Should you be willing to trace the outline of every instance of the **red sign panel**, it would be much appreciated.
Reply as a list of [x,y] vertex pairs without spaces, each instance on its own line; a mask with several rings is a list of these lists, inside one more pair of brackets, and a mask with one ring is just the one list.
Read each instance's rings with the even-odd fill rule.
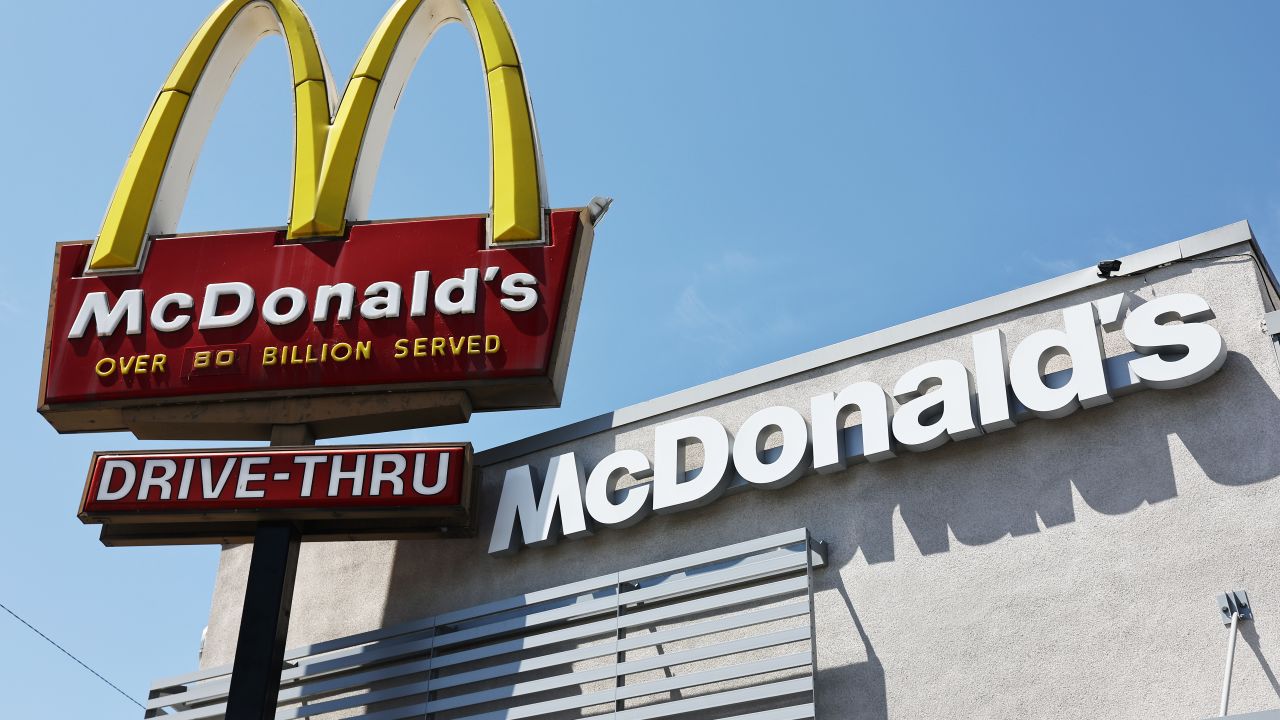
[[[466,217],[365,224],[350,228],[349,238],[286,244],[283,230],[152,239],[142,273],[84,276],[90,243],[62,243],[57,250],[41,410],[58,426],[58,410],[100,405],[250,399],[324,393],[469,387],[477,383],[528,380],[541,394],[489,392],[472,401],[479,410],[542,405],[558,402],[558,389],[552,389],[558,337],[577,307],[574,280],[583,243],[578,210],[550,212],[548,244],[519,247],[486,247],[486,218]],[[101,425],[58,429],[113,429]]]
[[254,523],[266,520],[285,520],[298,523],[309,536],[376,535],[394,537],[448,528],[461,532],[471,529],[471,451],[469,445],[346,447],[315,446],[294,448],[138,453],[95,453],[78,517],[85,523],[107,525],[102,536],[109,544],[222,541],[231,536],[252,535]]

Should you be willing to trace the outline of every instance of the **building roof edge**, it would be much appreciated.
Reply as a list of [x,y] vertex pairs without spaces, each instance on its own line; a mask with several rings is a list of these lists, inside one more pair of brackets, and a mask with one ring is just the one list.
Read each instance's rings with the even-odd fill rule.
[[[492,465],[601,432],[615,429],[882,349],[978,321],[1106,282],[1098,276],[1096,267],[1089,267],[826,346],[610,412],[533,435],[479,452],[474,456],[477,467]],[[1121,257],[1123,275],[1140,273],[1177,261],[1192,258],[1249,241],[1274,294],[1278,284],[1255,240],[1249,222],[1242,220],[1200,234]]]

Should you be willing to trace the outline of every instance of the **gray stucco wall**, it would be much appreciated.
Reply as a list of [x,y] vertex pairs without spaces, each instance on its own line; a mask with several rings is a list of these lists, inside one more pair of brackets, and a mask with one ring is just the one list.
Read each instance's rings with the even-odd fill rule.
[[[1250,244],[1242,244],[1201,257],[1095,286],[641,422],[483,468],[480,536],[472,540],[303,544],[289,644],[313,642],[801,526],[830,543],[830,565],[816,574],[819,715],[824,718],[1202,718],[1216,715],[1227,632],[1215,619],[1214,594],[1246,588],[1257,607],[1255,623],[1244,625],[1232,695],[1234,713],[1280,707],[1280,683],[1271,667],[1280,660],[1280,430],[1280,376],[1275,349],[1259,324],[1272,301]],[[806,413],[810,396],[865,379],[890,387],[903,372],[931,359],[952,358],[970,364],[969,334],[995,325],[1005,329],[1011,347],[1034,330],[1061,326],[1061,308],[1125,290],[1147,298],[1177,292],[1195,292],[1210,302],[1231,355],[1219,374],[1195,386],[1172,391],[1143,391],[1056,421],[1034,420],[1008,430],[828,476],[809,475],[783,491],[744,491],[706,507],[498,559],[485,553],[504,470],[573,449],[589,464],[622,447],[652,452],[653,426],[686,415],[711,415],[733,430],[760,407],[788,404]],[[233,546],[223,551],[202,665],[226,664],[232,658],[249,552]],[[1105,338],[1109,356],[1131,351],[1115,331]]]

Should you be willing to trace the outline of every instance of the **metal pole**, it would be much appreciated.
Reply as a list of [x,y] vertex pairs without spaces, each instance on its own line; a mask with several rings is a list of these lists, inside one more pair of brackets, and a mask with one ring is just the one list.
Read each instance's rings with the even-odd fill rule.
[[[263,522],[256,530],[228,696],[225,720],[273,720],[276,713],[301,535],[293,524],[285,522]],[[314,439],[305,425],[275,426],[272,433],[271,445],[313,445]]]
[[1220,708],[1220,717],[1227,716],[1233,665],[1233,661],[1236,644],[1237,628],[1240,617],[1240,612],[1236,611],[1232,613],[1229,640]]

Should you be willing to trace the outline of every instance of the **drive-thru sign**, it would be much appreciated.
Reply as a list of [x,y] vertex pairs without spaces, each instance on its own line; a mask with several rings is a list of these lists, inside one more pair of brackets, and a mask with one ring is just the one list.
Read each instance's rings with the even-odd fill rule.
[[103,524],[102,541],[110,546],[252,541],[257,523],[270,520],[294,523],[308,539],[397,538],[422,534],[425,527],[463,531],[471,528],[473,501],[470,445],[422,445],[347,447],[337,446],[206,451],[173,451],[94,454],[79,514],[83,521]]
[[[225,0],[195,33],[162,87],[126,164],[96,240],[57,246],[38,411],[60,432],[130,431],[140,438],[272,440],[272,449],[96,453],[79,513],[83,522],[103,524],[102,542],[119,545],[249,541],[255,543],[226,718],[273,717],[300,533],[314,539],[472,533],[475,525],[470,444],[313,447],[313,439],[467,421],[471,412],[559,405],[594,227],[609,203],[601,198],[580,209],[547,210],[537,137],[522,68],[507,24],[493,0],[396,0],[370,38],[340,99],[309,21],[295,0]],[[365,213],[397,101],[419,56],[441,25],[459,21],[472,30],[483,60],[491,129],[492,197],[488,214],[372,222]],[[261,36],[283,35],[293,76],[295,143],[291,210],[285,227],[181,236],[173,234],[205,135],[235,72]]]

